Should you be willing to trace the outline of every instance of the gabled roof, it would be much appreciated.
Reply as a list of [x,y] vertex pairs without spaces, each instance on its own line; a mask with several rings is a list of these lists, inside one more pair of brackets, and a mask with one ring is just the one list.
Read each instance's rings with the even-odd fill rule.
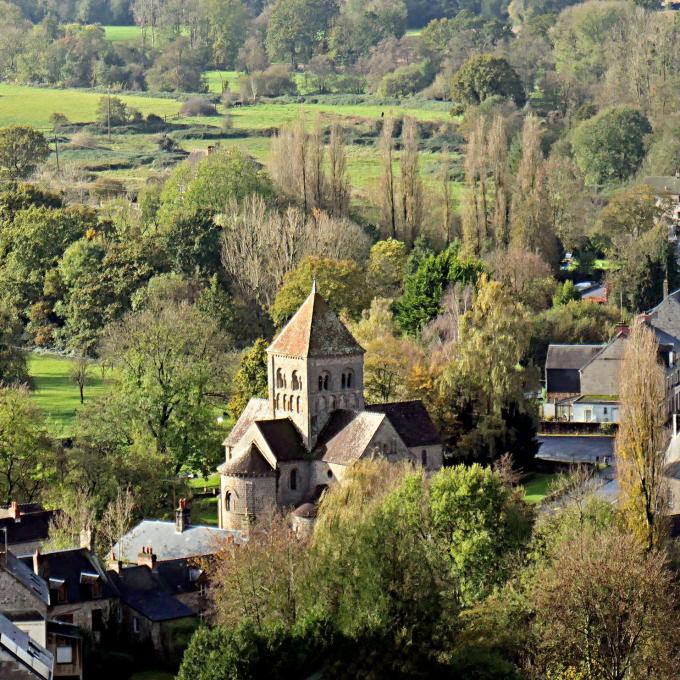
[[54,661],[51,653],[31,639],[28,634],[18,628],[6,617],[0,614],[0,647],[15,659],[19,665],[41,680],[51,680],[53,673]]
[[[42,553],[39,557],[41,563],[46,563],[46,580],[64,584],[68,603],[79,603],[93,600],[91,588],[82,585],[90,585],[98,582],[101,583],[101,597],[96,599],[117,597],[117,594],[105,572],[94,555],[88,550],[84,548],[73,548]],[[33,556],[27,556],[20,558],[29,569],[32,564]]]
[[237,543],[241,541],[241,536],[239,532],[219,529],[215,527],[190,525],[179,534],[176,530],[175,522],[171,521],[151,520],[143,520],[111,548],[114,555],[123,562],[136,562],[137,558],[143,547],[151,547],[158,561],[207,556],[219,551],[221,543],[225,542],[232,535]]
[[385,414],[401,439],[408,448],[437,445],[441,444],[440,436],[423,403],[419,400],[398,402],[368,405],[365,410]]
[[605,347],[605,344],[580,344],[576,345],[560,344],[549,344],[546,360],[546,369],[553,370],[577,370],[583,367],[587,363],[601,350]]
[[672,337],[676,346],[680,343],[680,289],[670,294],[655,307],[646,314],[652,327]]
[[244,454],[234,460],[230,460],[218,467],[220,474],[237,477],[252,477],[275,476],[276,472],[262,454],[254,442]]
[[364,353],[364,351],[325,300],[317,293],[314,285],[311,293],[267,350],[269,353],[301,358],[353,356]]
[[115,582],[124,603],[151,621],[157,622],[195,616],[196,612],[183,603],[166,590],[161,579],[146,566],[134,566],[121,569],[121,573],[111,572],[111,577]]
[[269,419],[272,415],[268,400],[261,398],[251,398],[246,407],[232,429],[230,433],[224,441],[222,445],[232,447],[237,445],[254,421],[264,419]]
[[0,564],[4,570],[15,578],[19,583],[33,594],[37,598],[46,605],[50,605],[49,589],[45,580],[41,578],[30,568],[9,550],[0,557]]
[[366,450],[374,436],[386,418],[385,414],[366,411],[358,412],[343,410],[336,410],[332,414],[327,424],[319,436],[314,453],[315,457],[319,458],[326,462],[348,465],[358,460]]
[[295,426],[289,418],[282,419],[260,420],[255,423],[256,426],[276,460],[284,462],[305,458],[307,454],[300,432]]

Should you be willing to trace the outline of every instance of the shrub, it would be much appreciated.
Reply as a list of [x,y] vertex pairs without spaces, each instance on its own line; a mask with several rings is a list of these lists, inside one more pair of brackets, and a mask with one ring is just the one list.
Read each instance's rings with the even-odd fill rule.
[[180,110],[180,114],[187,116],[212,116],[217,115],[217,110],[214,104],[210,100],[200,97],[194,97],[184,102]]
[[125,187],[121,181],[111,177],[99,176],[92,186],[92,192],[96,195],[102,198],[108,198],[120,195],[125,193]]
[[424,61],[417,64],[410,65],[399,68],[383,77],[378,89],[378,94],[383,97],[401,97],[416,93],[429,85],[432,80],[433,75],[430,61]]
[[239,83],[240,93],[242,101],[252,101],[261,96],[274,97],[288,95],[293,95],[297,93],[297,87],[289,67],[279,64],[269,66],[264,72],[255,72],[249,76],[245,76],[241,78]]
[[68,118],[62,113],[55,112],[50,115],[49,120],[53,127],[56,128],[65,126],[69,124]]
[[68,148],[77,149],[97,149],[97,143],[94,137],[86,131],[82,131],[73,135],[73,136],[67,146]]

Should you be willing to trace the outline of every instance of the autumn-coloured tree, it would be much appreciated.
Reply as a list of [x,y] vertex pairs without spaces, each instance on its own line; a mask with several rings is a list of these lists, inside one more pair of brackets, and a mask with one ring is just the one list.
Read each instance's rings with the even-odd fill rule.
[[616,442],[616,456],[620,490],[620,504],[628,527],[648,551],[659,545],[664,535],[663,510],[666,506],[667,489],[664,477],[665,452],[668,440],[665,426],[667,418],[665,398],[665,375],[658,358],[658,344],[654,334],[645,324],[638,323],[631,330],[626,342],[623,361],[619,372],[621,412]]

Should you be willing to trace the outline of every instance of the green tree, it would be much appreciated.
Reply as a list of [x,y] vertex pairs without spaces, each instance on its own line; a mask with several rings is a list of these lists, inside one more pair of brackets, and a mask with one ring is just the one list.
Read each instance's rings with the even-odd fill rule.
[[581,299],[580,295],[577,289],[576,289],[572,280],[569,279],[558,285],[553,296],[552,301],[554,307],[558,307],[566,304],[571,301],[577,301]]
[[619,106],[605,109],[593,117],[581,123],[573,132],[571,142],[576,162],[588,183],[596,185],[624,181],[636,172],[644,159],[646,148],[646,137],[652,129],[648,119],[642,112],[630,107]]
[[504,58],[486,54],[474,56],[468,59],[455,74],[451,82],[451,97],[454,102],[470,105],[478,105],[490,97],[497,96],[513,100],[518,107],[523,106],[526,98],[521,80],[508,61]]
[[43,133],[29,126],[13,126],[0,129],[0,178],[15,181],[29,177],[48,157],[50,150],[46,139]]
[[169,302],[162,305],[151,305],[138,312],[129,314],[107,330],[103,346],[103,356],[117,368],[115,373],[119,396],[130,406],[133,421],[141,435],[152,441],[157,455],[168,457],[175,473],[184,466],[204,472],[211,469],[220,455],[213,407],[224,395],[224,374],[226,342],[213,320],[208,318],[194,306]]
[[246,38],[248,23],[248,15],[247,10],[241,0],[211,0],[208,6],[209,20],[209,36],[212,46],[213,56],[216,64],[223,68],[232,68],[235,64],[236,57]]
[[311,289],[313,280],[316,279],[319,292],[325,298],[336,313],[346,312],[353,317],[358,317],[370,300],[370,295],[366,288],[365,276],[360,266],[354,260],[338,260],[316,256],[308,256],[303,259],[296,268],[287,274],[270,310],[271,318],[279,329],[289,320],[309,294]]
[[119,126],[124,125],[130,121],[130,115],[127,105],[122,99],[118,97],[107,95],[99,98],[97,109],[97,119],[100,124],[104,125]]
[[441,301],[446,288],[456,283],[467,284],[475,284],[483,268],[481,261],[471,257],[463,257],[460,253],[460,244],[454,243],[437,255],[432,254],[425,257],[419,265],[414,273],[408,275],[404,282],[404,295],[396,302],[396,323],[404,330],[410,333],[417,333],[427,323],[436,317],[441,311]]
[[269,17],[269,21],[266,40],[267,50],[271,59],[287,59],[295,69],[300,59],[305,60],[310,58],[317,43],[323,41],[331,21],[338,11],[338,5],[337,0],[276,0]]
[[7,303],[3,301],[0,305],[0,384],[7,385],[14,385],[28,382],[29,378],[25,354],[21,349],[23,327],[16,310]]
[[5,387],[0,389],[0,482],[0,495],[5,506],[14,500],[20,502],[30,502],[36,500],[38,494],[49,482],[54,471],[54,455],[51,441],[47,433],[42,415],[31,399],[27,389]]
[[266,340],[260,338],[242,356],[239,368],[234,378],[232,395],[228,405],[228,412],[235,421],[239,417],[252,397],[266,398],[268,394],[267,355],[266,350],[269,344]]

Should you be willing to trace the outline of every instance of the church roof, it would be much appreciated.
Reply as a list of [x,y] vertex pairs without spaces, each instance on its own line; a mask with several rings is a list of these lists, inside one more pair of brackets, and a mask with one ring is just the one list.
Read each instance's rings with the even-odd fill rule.
[[366,410],[385,414],[405,445],[409,448],[440,445],[441,441],[439,434],[421,400],[367,405]]
[[303,358],[345,356],[359,355],[364,351],[321,295],[317,293],[314,285],[311,293],[292,318],[275,339],[267,351],[274,354]]
[[343,410],[335,410],[320,435],[314,452],[315,456],[326,462],[348,465],[359,459],[363,454],[385,418],[384,414],[364,411],[358,412]]
[[267,399],[253,397],[250,400],[229,434],[222,444],[225,446],[234,447],[239,443],[253,422],[258,420],[271,418],[272,413]]
[[256,421],[256,425],[261,434],[277,461],[283,462],[302,459],[308,456],[300,433],[291,420],[287,418],[281,419],[260,420]]
[[219,467],[218,471],[224,475],[242,477],[254,477],[271,476],[276,474],[272,467],[266,460],[254,442],[244,455],[239,456],[237,459],[228,461]]

